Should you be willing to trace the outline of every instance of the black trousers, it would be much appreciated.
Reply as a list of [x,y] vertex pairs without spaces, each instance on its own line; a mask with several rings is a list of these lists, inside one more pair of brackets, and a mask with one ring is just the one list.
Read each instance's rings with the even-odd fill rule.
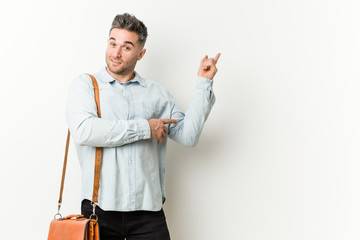
[[[137,211],[129,212],[107,211],[103,210],[97,206],[96,208],[96,212],[100,229],[100,239],[103,240],[143,240],[170,240],[169,232],[167,227],[165,215],[163,210],[154,212],[150,211]],[[93,210],[90,200],[85,199],[82,201],[81,212],[87,219],[92,214]]]

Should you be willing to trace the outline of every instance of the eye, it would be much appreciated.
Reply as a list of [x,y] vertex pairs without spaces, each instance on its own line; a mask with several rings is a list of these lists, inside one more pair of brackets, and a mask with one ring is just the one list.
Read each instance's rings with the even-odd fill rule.
[[113,42],[110,42],[110,46],[115,47],[117,45]]
[[123,49],[126,51],[130,51],[132,49],[128,46],[124,46]]

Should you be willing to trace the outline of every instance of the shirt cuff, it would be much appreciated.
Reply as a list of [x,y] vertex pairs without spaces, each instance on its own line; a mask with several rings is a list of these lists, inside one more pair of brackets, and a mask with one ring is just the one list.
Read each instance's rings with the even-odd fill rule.
[[138,119],[134,120],[136,121],[138,132],[140,139],[149,139],[151,137],[151,133],[150,126],[147,120],[145,119]]
[[197,76],[197,80],[198,84],[204,84],[204,86],[213,85],[213,80],[203,77],[199,76]]
[[204,77],[198,76],[197,77],[197,84],[196,88],[201,91],[205,91],[205,95],[208,102],[213,105],[215,101],[215,95],[214,95],[212,87],[213,87],[213,80]]

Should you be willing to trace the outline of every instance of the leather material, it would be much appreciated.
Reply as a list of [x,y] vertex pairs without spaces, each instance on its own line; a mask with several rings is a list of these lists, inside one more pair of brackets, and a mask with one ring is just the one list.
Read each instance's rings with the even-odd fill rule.
[[84,215],[76,214],[72,214],[74,215],[69,215],[64,218],[65,220],[75,218],[75,219],[78,218],[84,218]]
[[95,159],[95,166],[94,179],[93,194],[92,198],[92,202],[97,203],[98,201],[98,195],[100,184],[100,173],[102,158],[102,148],[98,147],[96,148]]
[[[102,149],[101,147],[97,147],[96,149],[95,156],[95,162],[94,179],[93,194],[92,198],[92,202],[97,203],[98,201],[98,193],[100,185],[100,173],[102,158]],[[95,77],[89,74],[90,78],[91,77],[94,88],[94,94],[97,107],[97,113],[99,118],[101,118],[100,104],[99,93],[99,88],[96,80]]]
[[62,202],[62,195],[64,187],[64,183],[66,171],[67,159],[69,146],[70,138],[70,131],[68,130],[66,143],[65,152],[63,167],[63,169],[61,183],[59,198],[58,203],[61,204]]
[[[77,214],[67,216],[64,218],[55,219],[51,221],[50,226],[48,237],[48,240],[100,240],[98,221],[94,219],[86,219],[83,215]],[[102,148],[98,147],[96,148],[95,157],[94,182],[93,191],[93,201],[94,203],[98,202],[98,193],[100,185],[100,175],[102,156]],[[58,210],[60,211],[62,200],[66,170],[68,152],[69,146],[70,136],[70,132],[68,129],[66,144],[62,175],[61,182],[60,190],[60,194],[58,202]],[[89,74],[92,80],[94,87],[94,93],[99,119],[101,116],[100,109],[99,94],[99,90],[98,85],[96,80],[93,76]],[[58,215],[62,216],[58,212],[57,216]]]
[[60,219],[56,219],[52,220],[48,237],[48,240],[99,240],[99,227],[96,221],[88,219],[82,217],[80,218]]

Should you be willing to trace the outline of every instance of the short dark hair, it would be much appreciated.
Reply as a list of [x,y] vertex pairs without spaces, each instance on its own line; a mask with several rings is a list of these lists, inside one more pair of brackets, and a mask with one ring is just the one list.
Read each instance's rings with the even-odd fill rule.
[[147,29],[143,22],[137,19],[135,16],[128,13],[123,13],[125,14],[120,14],[115,17],[112,23],[111,28],[109,32],[110,33],[112,29],[116,28],[123,29],[137,33],[139,40],[140,44],[144,45],[146,41],[147,35],[148,37]]

